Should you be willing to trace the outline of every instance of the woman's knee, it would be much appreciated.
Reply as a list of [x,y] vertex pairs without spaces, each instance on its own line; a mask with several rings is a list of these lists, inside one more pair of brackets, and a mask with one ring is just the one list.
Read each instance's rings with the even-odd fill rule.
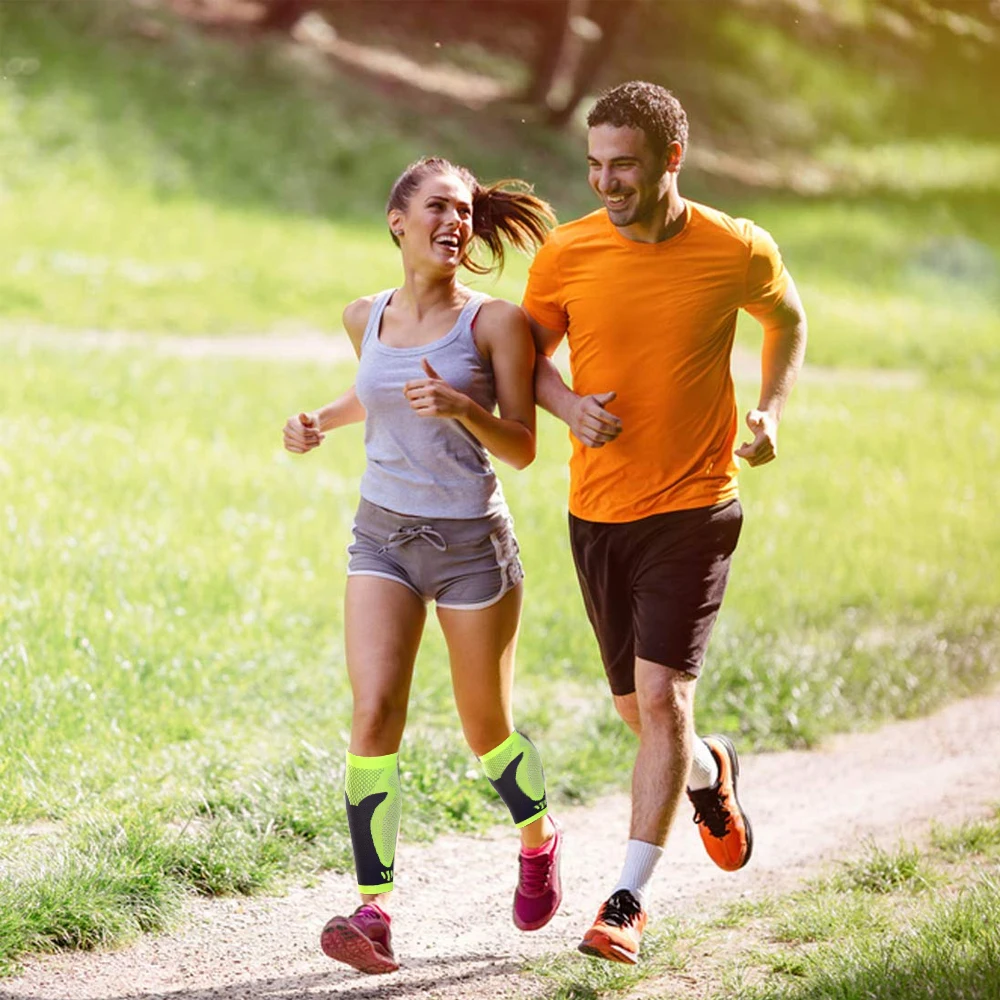
[[[355,701],[352,714],[352,744],[359,742],[366,746],[390,744],[398,746],[405,726],[407,710],[406,703],[390,696],[385,697],[370,697]],[[395,752],[392,750],[384,750],[380,752]]]
[[481,757],[493,750],[501,744],[509,737],[514,727],[510,720],[501,712],[488,717],[481,717],[474,720],[462,720],[463,731],[467,744],[477,757]]

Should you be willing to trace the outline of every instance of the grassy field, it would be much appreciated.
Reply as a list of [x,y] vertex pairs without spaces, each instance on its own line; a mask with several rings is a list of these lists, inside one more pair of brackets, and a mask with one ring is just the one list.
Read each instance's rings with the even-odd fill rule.
[[990,818],[934,832],[931,844],[922,850],[904,842],[889,850],[870,843],[858,856],[841,861],[834,870],[795,893],[735,903],[717,920],[657,922],[643,944],[643,962],[636,968],[578,961],[568,956],[554,956],[532,964],[528,970],[541,978],[542,990],[524,992],[525,1000],[592,1000],[627,995],[675,1000],[692,996],[692,983],[703,1000],[986,1000],[1000,992],[1000,810]]
[[[0,491],[4,529],[0,536],[0,962],[32,949],[92,946],[165,924],[185,892],[251,893],[283,876],[348,863],[340,779],[350,704],[341,648],[344,556],[363,458],[358,428],[338,433],[305,460],[282,452],[279,431],[287,413],[328,400],[352,379],[350,366],[167,358],[143,351],[61,350],[31,341],[31,326],[206,334],[336,328],[344,300],[398,280],[397,260],[379,216],[388,183],[411,157],[440,150],[489,177],[528,175],[566,216],[586,207],[579,134],[553,136],[531,125],[389,102],[278,45],[243,47],[208,41],[177,25],[156,43],[137,37],[130,5],[0,4],[0,346]],[[1000,464],[1000,238],[990,223],[1000,202],[991,144],[978,142],[970,155],[940,158],[938,171],[910,169],[900,190],[812,199],[712,192],[697,175],[685,179],[686,192],[756,218],[776,234],[811,312],[810,360],[826,368],[797,389],[782,430],[782,460],[743,477],[747,524],[700,692],[699,727],[734,733],[746,748],[808,745],[827,733],[921,712],[996,681],[1000,534],[993,501]],[[519,723],[542,742],[555,802],[572,802],[623,783],[631,739],[613,717],[573,576],[565,534],[566,434],[543,416],[539,460],[522,474],[503,471],[528,574],[517,699]],[[458,733],[440,635],[432,626],[421,654],[403,760],[408,838],[483,826],[501,813]],[[518,299],[526,263],[515,261],[496,292]],[[876,154],[853,153],[881,186],[893,173]],[[741,383],[740,408],[753,404],[757,386]],[[744,346],[756,346],[753,323],[740,329]]]
[[[362,455],[356,429],[330,437],[321,452],[302,460],[279,449],[283,414],[329,396],[350,377],[350,369],[239,362],[216,365],[112,352],[56,353],[27,347],[4,365],[0,394],[6,531],[0,553],[8,583],[0,599],[4,694],[0,732],[0,819],[18,826],[56,822],[34,842],[57,850],[73,877],[49,864],[19,874],[90,892],[80,872],[119,864],[155,875],[168,912],[180,886],[202,892],[254,891],[277,873],[344,865],[348,858],[340,789],[349,700],[340,647],[343,563]],[[996,675],[997,529],[990,498],[1000,404],[925,388],[872,388],[863,382],[802,385],[787,427],[782,462],[745,478],[748,525],[701,691],[699,725],[739,734],[745,747],[807,744],[827,732],[921,711],[989,682]],[[552,421],[544,421],[540,458],[524,473],[504,473],[529,575],[517,699],[519,723],[543,742],[555,802],[573,801],[625,781],[629,739],[610,714],[598,659],[575,591],[563,523],[565,437]],[[409,838],[502,819],[491,792],[460,740],[439,633],[431,627],[418,666],[413,716],[402,754]],[[845,425],[880,427],[859,439]],[[110,859],[97,845],[118,844]]]

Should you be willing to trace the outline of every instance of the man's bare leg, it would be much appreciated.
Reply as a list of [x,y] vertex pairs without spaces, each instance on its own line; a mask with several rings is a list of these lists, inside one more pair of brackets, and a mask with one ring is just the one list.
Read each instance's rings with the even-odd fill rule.
[[687,785],[692,760],[694,699],[696,680],[681,671],[636,657],[636,700],[639,718],[639,747],[633,771],[630,838],[662,847],[665,843]]

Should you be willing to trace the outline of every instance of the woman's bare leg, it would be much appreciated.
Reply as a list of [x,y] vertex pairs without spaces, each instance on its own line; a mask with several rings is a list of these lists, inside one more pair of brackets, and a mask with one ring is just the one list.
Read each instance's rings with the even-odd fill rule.
[[[345,601],[345,634],[347,666],[353,694],[350,752],[359,757],[377,757],[398,752],[404,730],[413,669],[426,617],[425,604],[415,593],[403,584],[379,577],[356,575],[348,577]],[[364,902],[376,902],[384,908],[389,893],[360,895]]]
[[[511,704],[515,655],[523,588],[520,583],[496,603],[487,608],[476,610],[438,608],[437,613],[449,650],[454,696],[466,739],[473,752],[480,757],[497,747],[509,737],[514,728]],[[539,847],[554,835],[554,827],[546,815],[539,820],[520,828],[522,843],[526,848]]]

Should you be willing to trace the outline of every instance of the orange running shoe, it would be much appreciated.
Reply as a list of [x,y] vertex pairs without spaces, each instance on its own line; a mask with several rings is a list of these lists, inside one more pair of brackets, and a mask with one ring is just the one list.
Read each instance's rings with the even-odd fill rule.
[[727,871],[737,871],[746,865],[752,855],[753,839],[751,825],[737,798],[737,782],[740,769],[738,756],[732,742],[724,736],[706,736],[704,740],[719,765],[719,778],[715,786],[699,790],[688,790],[688,795],[695,809],[694,822],[698,824],[702,842],[710,858],[721,868]]
[[641,938],[647,919],[647,915],[634,895],[628,889],[621,889],[614,893],[602,906],[594,923],[586,933],[577,949],[582,953],[615,962],[637,965]]
[[395,959],[391,943],[390,916],[374,903],[367,903],[358,907],[350,917],[332,917],[321,932],[321,948],[328,957],[344,963],[364,973],[378,974],[396,971],[399,967]]

